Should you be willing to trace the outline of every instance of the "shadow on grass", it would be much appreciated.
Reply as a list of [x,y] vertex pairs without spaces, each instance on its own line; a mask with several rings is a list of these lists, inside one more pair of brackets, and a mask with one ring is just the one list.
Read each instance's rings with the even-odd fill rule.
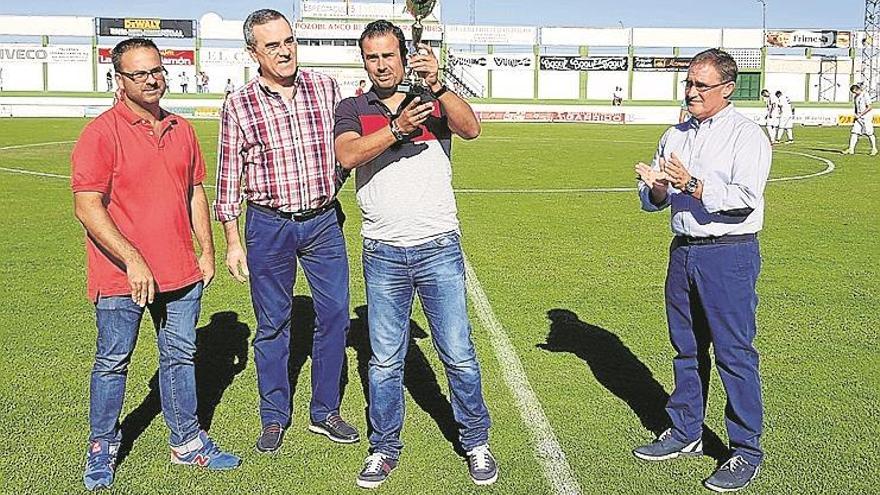
[[[220,312],[212,315],[208,324],[196,330],[196,344],[195,367],[198,405],[197,414],[201,426],[206,432],[210,429],[215,411],[221,400],[224,393],[238,374],[245,369],[248,359],[248,339],[250,332],[248,325],[238,321],[238,314],[234,312]],[[161,412],[160,394],[157,369],[149,383],[150,391],[138,406],[127,415],[121,424],[122,438],[116,464],[121,464],[130,452],[134,443]]]
[[[441,389],[436,376],[427,358],[418,345],[415,339],[425,339],[429,335],[414,321],[410,319],[409,343],[403,371],[403,384],[416,404],[434,420],[443,436],[451,445],[456,453],[464,458],[465,454],[458,437],[460,426],[455,420],[450,402]],[[369,339],[368,316],[366,305],[355,308],[356,318],[352,320],[348,338],[348,345],[356,351],[357,369],[361,381],[365,402],[369,405],[369,383],[368,372],[371,349]],[[368,405],[364,412],[368,435],[373,432],[370,427]]]
[[[626,403],[639,419],[644,428],[657,435],[672,425],[665,408],[669,395],[653,375],[649,368],[613,333],[605,329],[582,321],[574,312],[564,309],[552,309],[546,314],[550,320],[550,329],[546,343],[537,344],[538,348],[551,352],[570,352],[587,364],[597,381],[609,391]],[[723,462],[728,457],[728,449],[719,437],[705,424],[703,430],[704,453],[719,462]],[[707,351],[700,364],[704,390],[707,390],[711,362]]]

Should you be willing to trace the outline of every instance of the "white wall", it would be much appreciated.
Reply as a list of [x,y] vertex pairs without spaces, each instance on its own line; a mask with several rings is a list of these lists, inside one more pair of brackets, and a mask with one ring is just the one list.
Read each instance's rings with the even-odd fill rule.
[[[209,76],[209,82],[208,84],[210,93],[223,93],[226,85],[227,79],[231,79],[236,89],[245,83],[244,76],[245,73],[244,66],[210,66],[208,67],[203,67],[203,71]],[[255,70],[250,72],[252,77],[256,74]]]
[[6,64],[0,64],[0,69],[2,69],[2,85],[4,91],[42,90],[42,63],[33,64],[29,63],[8,63]]
[[628,46],[632,29],[614,28],[575,28],[553,27],[540,28],[540,41],[542,45],[547,46],[554,45],[583,46],[619,46],[624,47]]
[[761,48],[763,45],[763,29],[723,29],[722,38],[722,43],[725,48]]
[[307,64],[361,64],[363,63],[358,46],[319,46],[299,45],[297,49],[297,56],[299,62]]
[[765,87],[774,94],[777,90],[781,91],[793,101],[804,101],[805,95],[805,75],[792,73],[772,73],[768,72],[765,77]]
[[[849,74],[837,74],[835,80],[836,86],[836,90],[828,90],[825,97],[834,98],[830,101],[841,102],[845,102],[849,101],[849,96],[850,78]],[[819,101],[819,91],[820,79],[824,89],[825,85],[831,86],[831,78],[827,77],[822,77],[818,74],[809,74],[810,82],[810,101]]]
[[316,67],[308,68],[308,69],[322,73],[334,78],[339,85],[342,96],[345,97],[354,96],[356,87],[359,80],[366,80],[368,90],[371,84],[366,72],[362,69],[352,68]]
[[673,96],[674,72],[634,72],[633,77],[633,90],[632,99],[643,100],[672,100]]
[[87,63],[55,64],[48,64],[48,89],[51,91],[92,91],[92,69],[91,60]]
[[588,73],[587,88],[587,99],[606,100],[611,101],[615,86],[623,88],[624,99],[630,99],[627,94],[628,88],[628,73],[625,71],[597,71]]
[[83,36],[90,37],[95,35],[95,22],[93,17],[63,16],[22,16],[0,15],[0,34],[6,35],[33,36]]
[[492,98],[533,98],[534,94],[534,76],[532,72],[514,71],[494,71],[492,77]]
[[468,75],[466,82],[474,80],[484,88],[484,96],[488,95],[488,70],[484,67],[472,66],[470,67],[462,67],[454,69],[456,70],[461,70]]
[[[644,47],[716,47],[721,45],[721,29],[679,29],[657,28],[635,28],[633,31],[633,45]],[[686,8],[683,4],[681,8]]]
[[579,88],[580,78],[579,76],[580,72],[574,71],[539,71],[539,91],[538,95],[540,99],[578,99],[580,94]]

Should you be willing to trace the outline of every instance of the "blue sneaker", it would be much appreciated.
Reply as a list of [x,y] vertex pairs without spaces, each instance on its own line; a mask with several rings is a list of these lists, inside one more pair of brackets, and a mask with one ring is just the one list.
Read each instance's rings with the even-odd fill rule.
[[370,489],[375,488],[382,484],[390,475],[393,470],[397,467],[398,461],[385,454],[377,452],[370,455],[365,459],[364,466],[362,470],[359,474],[356,481],[358,487]]
[[743,489],[757,476],[759,466],[750,463],[740,455],[736,455],[731,458],[720,467],[707,479],[704,482],[705,487],[716,492],[731,492]]
[[241,463],[241,458],[233,454],[224,452],[209,438],[206,432],[201,431],[197,438],[179,447],[172,447],[171,452],[171,461],[175,464],[187,465],[203,467],[212,470],[227,470],[237,468]]
[[116,457],[119,447],[119,443],[111,443],[105,440],[97,440],[90,442],[87,454],[87,460],[83,476],[83,481],[87,490],[92,491],[110,488],[114,480]]
[[652,443],[638,447],[632,451],[637,458],[649,461],[661,461],[676,458],[680,456],[698,456],[702,455],[702,440],[700,439],[690,442],[682,442],[677,440],[673,437],[671,429],[667,429]]

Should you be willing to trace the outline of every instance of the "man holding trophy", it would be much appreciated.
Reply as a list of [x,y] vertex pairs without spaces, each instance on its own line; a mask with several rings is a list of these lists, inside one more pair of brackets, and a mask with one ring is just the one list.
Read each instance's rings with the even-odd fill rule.
[[363,258],[372,356],[369,365],[369,387],[370,453],[356,481],[359,487],[374,488],[382,484],[397,465],[403,445],[400,438],[404,418],[403,367],[409,340],[410,319],[414,294],[418,294],[429,324],[431,334],[448,379],[454,418],[460,426],[459,441],[467,456],[470,478],[480,486],[495,483],[499,472],[488,445],[489,414],[483,398],[480,372],[467,314],[464,261],[461,247],[456,205],[451,182],[451,134],[472,140],[480,134],[480,124],[470,106],[438,80],[438,62],[429,46],[420,42],[420,20],[431,12],[435,2],[409,0],[407,6],[417,21],[412,33],[415,52],[410,58],[401,29],[382,19],[367,25],[359,40],[362,58],[373,87],[365,94],[343,100],[336,109],[335,146],[337,159],[347,170],[356,169],[357,200],[363,213]]

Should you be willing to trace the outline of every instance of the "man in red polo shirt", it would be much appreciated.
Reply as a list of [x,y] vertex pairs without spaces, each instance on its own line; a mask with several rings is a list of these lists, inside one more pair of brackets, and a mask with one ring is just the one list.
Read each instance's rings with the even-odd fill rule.
[[[90,438],[83,481],[89,491],[109,487],[113,482],[116,456],[121,438],[119,424],[128,367],[145,307],[149,309],[156,329],[159,352],[159,383],[163,415],[170,430],[171,462],[215,469],[231,469],[240,465],[239,457],[221,451],[200,428],[196,415],[196,389],[194,369],[195,335],[202,291],[214,277],[214,253],[207,200],[202,184],[206,169],[194,130],[187,121],[162,109],[158,103],[166,90],[165,71],[156,45],[148,39],[132,38],[119,43],[111,52],[121,101],[85,127],[72,155],[72,182],[76,216],[87,230],[88,295],[96,306],[97,350],[90,385]],[[202,253],[197,258],[192,240],[194,232]]]

